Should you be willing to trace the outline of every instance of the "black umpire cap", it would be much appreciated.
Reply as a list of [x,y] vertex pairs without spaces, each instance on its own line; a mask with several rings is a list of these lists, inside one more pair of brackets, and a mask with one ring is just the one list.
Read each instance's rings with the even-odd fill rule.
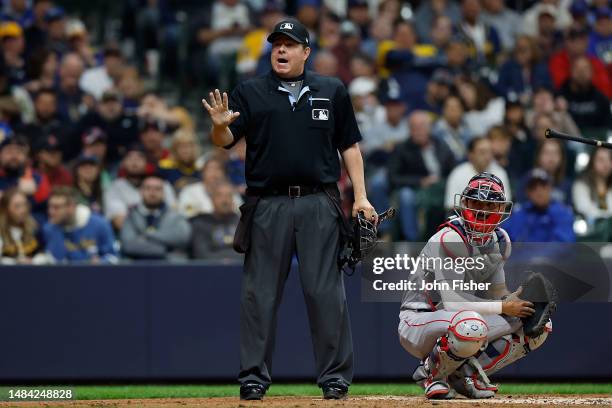
[[294,19],[287,19],[283,20],[277,24],[272,32],[267,38],[268,43],[269,41],[271,44],[278,35],[285,35],[299,43],[304,45],[309,46],[309,35],[308,31],[304,25],[298,21]]

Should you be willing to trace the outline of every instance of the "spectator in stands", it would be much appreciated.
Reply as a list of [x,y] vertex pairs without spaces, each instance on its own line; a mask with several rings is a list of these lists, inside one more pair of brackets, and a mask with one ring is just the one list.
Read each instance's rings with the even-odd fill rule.
[[181,124],[184,119],[181,118],[181,114],[177,108],[169,108],[167,101],[154,91],[148,91],[143,95],[136,113],[139,119],[144,123],[148,120],[159,120],[166,123],[169,127],[173,128],[182,126]]
[[380,42],[377,59],[385,69],[383,73],[391,72],[393,78],[398,81],[404,94],[405,100],[410,111],[419,107],[426,106],[425,97],[427,90],[427,84],[434,70],[443,62],[443,58],[439,51],[429,44],[419,44],[413,23],[403,20],[398,20],[394,26],[393,41]]
[[596,9],[595,15],[596,19],[589,37],[588,54],[596,57],[608,67],[608,72],[610,72],[610,67],[612,63],[612,10],[609,5]]
[[503,126],[495,126],[490,128],[486,136],[491,142],[491,148],[494,161],[504,169],[510,177],[509,178],[511,185],[506,187],[506,188],[515,186],[513,184],[514,180],[511,175],[511,169],[510,154],[512,142],[512,137]]
[[476,63],[469,56],[469,51],[467,45],[457,37],[452,37],[444,50],[446,59],[445,63],[445,67],[451,74],[455,80],[459,77],[470,77],[476,68]]
[[534,153],[537,145],[537,141],[526,124],[525,117],[525,111],[521,103],[515,101],[506,103],[505,113],[503,125],[505,129],[511,136],[511,147],[509,159],[512,164],[509,169],[510,170],[509,177],[514,180],[518,178],[523,177],[532,166],[534,161]]
[[403,236],[410,241],[416,241],[420,235],[417,207],[419,203],[417,197],[417,192],[429,190],[429,194],[435,195],[434,186],[447,177],[454,164],[453,154],[443,141],[431,137],[431,119],[428,113],[423,111],[415,111],[409,116],[410,138],[404,142],[396,146],[389,160],[388,167],[388,177],[391,190],[398,192],[400,221]]
[[515,100],[520,100],[525,106],[529,102],[535,89],[542,88],[552,89],[552,83],[547,65],[541,62],[536,41],[530,37],[526,36],[520,36],[517,40],[513,53],[513,57],[507,61],[500,67],[497,85],[497,90],[498,94],[508,99]]
[[22,0],[12,0],[4,2],[2,12],[0,18],[3,21],[9,21],[16,22],[19,26],[23,28],[27,28],[33,24],[34,17],[32,8],[28,1]]
[[[74,18],[67,21],[66,26],[66,35],[69,46],[71,52],[74,52],[80,56],[85,66],[90,68],[97,65],[96,56],[90,43],[90,37],[84,24],[81,20]],[[91,83],[86,85],[91,87]],[[91,76],[88,80],[92,80]],[[87,74],[89,70],[84,73]]]
[[114,45],[109,45],[105,47],[103,55],[103,65],[87,69],[80,78],[79,84],[82,90],[89,94],[94,96],[97,101],[101,99],[105,91],[115,88],[118,83],[124,68],[124,62],[122,53],[118,46]]
[[30,55],[33,50],[40,48],[41,44],[45,44],[46,40],[46,29],[47,25],[45,16],[48,10],[53,6],[52,1],[48,0],[38,0],[38,1],[33,2],[32,12],[33,10],[33,20],[31,24],[25,28],[26,50],[26,54]]
[[121,245],[123,255],[132,259],[156,259],[173,260],[186,258],[186,252],[191,236],[191,227],[182,215],[166,205],[164,198],[164,190],[166,183],[158,174],[152,174],[145,177],[140,187],[141,202],[130,210],[122,227],[120,235]]
[[182,188],[201,179],[201,173],[199,168],[196,163],[200,155],[200,150],[194,134],[186,131],[177,131],[173,136],[170,151],[170,157],[160,160],[158,165],[159,167],[158,174],[173,186],[178,195]]
[[[439,15],[434,18],[431,26],[430,37],[432,46],[433,45],[439,50],[445,50],[449,44],[452,38],[453,34],[453,24],[451,20],[448,16],[444,15]],[[418,28],[418,22],[417,25]]]
[[102,172],[103,183],[110,183],[110,175],[106,169],[107,145],[107,137],[105,132],[101,129],[97,127],[93,127],[86,130],[81,137],[81,142],[82,146],[81,155],[85,156],[94,157],[100,165]]
[[327,76],[334,77],[338,76],[339,62],[335,55],[329,51],[325,50],[321,50],[316,53],[313,62],[312,67],[315,72],[321,75]]
[[192,227],[191,250],[191,257],[195,259],[216,260],[241,260],[242,256],[233,250],[233,236],[239,220],[234,203],[232,186],[226,183],[222,183],[217,186],[212,197],[213,211],[208,214],[201,214],[191,218],[190,223]]
[[51,50],[60,56],[62,56],[69,51],[69,46],[67,42],[66,31],[66,23],[65,12],[63,8],[56,6],[48,9],[45,14],[45,18],[47,38],[47,48]]
[[[119,162],[124,156],[127,148],[138,141],[139,133],[139,122],[136,115],[126,112],[122,105],[122,97],[116,90],[108,90],[102,95],[102,99],[98,104],[96,110],[88,112],[79,122],[75,129],[71,140],[77,140],[88,130],[94,127],[100,128],[107,135],[107,163],[112,166]],[[81,146],[79,144],[77,152],[79,151]]]
[[395,147],[399,143],[407,139],[409,134],[408,120],[405,115],[407,108],[403,98],[398,84],[392,80],[387,82],[387,92],[382,97],[385,116],[383,121],[379,123],[373,123],[370,131],[362,132],[363,139],[360,145],[361,150],[366,158],[367,164],[376,167],[382,166],[386,167],[387,161],[390,153]]
[[499,97],[495,97],[488,86],[481,82],[476,82],[470,79],[465,78],[458,81],[457,89],[465,107],[464,119],[467,126],[474,135],[484,135],[490,127],[501,123],[504,117],[505,105],[504,99]]
[[514,49],[516,40],[520,32],[522,23],[520,15],[517,12],[506,7],[504,0],[484,0],[482,4],[484,9],[481,18],[484,22],[495,29],[499,36],[503,50],[508,51]]
[[170,152],[163,144],[166,134],[169,130],[168,124],[160,119],[150,118],[146,118],[140,121],[140,134],[139,132],[140,142],[144,149],[148,162],[152,168],[155,168],[161,160],[166,159],[170,156]]
[[195,34],[195,40],[200,50],[196,51],[198,55],[196,71],[205,82],[211,84],[217,84],[225,64],[229,65],[229,58],[240,49],[242,36],[250,30],[251,22],[247,5],[239,0],[215,0],[210,7],[206,7],[203,16],[203,21],[200,21],[199,26]]
[[46,88],[38,91],[34,96],[34,117],[32,122],[18,128],[18,132],[24,135],[33,147],[41,143],[50,135],[55,135],[61,142],[64,135],[64,125],[58,116],[57,107],[57,96],[54,90],[50,88]]
[[74,53],[67,53],[61,60],[59,72],[59,78],[57,84],[56,91],[58,106],[58,111],[62,120],[72,124],[76,123],[80,117],[84,114],[85,108],[85,97],[84,93],[79,86],[79,81],[83,72],[84,66],[80,57]]
[[237,72],[244,77],[249,77],[254,75],[259,61],[262,56],[270,51],[269,43],[266,40],[267,36],[272,32],[274,27],[283,17],[283,13],[276,1],[266,1],[264,8],[261,13],[259,26],[245,35],[238,51],[236,66]]
[[570,208],[553,198],[552,193],[553,188],[551,179],[547,172],[542,169],[536,168],[529,173],[526,186],[528,201],[516,206],[504,227],[513,242],[575,242],[575,235],[573,229],[574,218]]
[[348,88],[348,92],[351,98],[358,126],[364,140],[374,140],[379,137],[376,129],[385,121],[385,109],[381,106],[377,97],[377,84],[373,78],[358,77],[353,80]]
[[49,201],[49,221],[43,228],[47,254],[56,262],[64,263],[69,262],[87,262],[92,264],[105,263],[117,263],[116,251],[114,247],[114,235],[110,224],[103,216],[94,213],[86,206],[78,203],[75,191],[68,187],[58,187],[52,191]]
[[369,28],[371,20],[369,9],[369,4],[367,0],[347,0],[347,15],[348,19],[356,25],[359,31],[360,35],[362,39],[367,39],[369,32]]
[[554,85],[557,89],[561,89],[570,80],[573,75],[574,67],[577,61],[583,57],[587,58],[591,68],[591,72],[589,78],[589,82],[598,90],[609,98],[612,98],[612,81],[608,72],[603,64],[598,58],[587,54],[588,44],[588,32],[586,28],[578,27],[572,27],[566,35],[565,43],[565,47],[553,55],[549,61],[549,67]]
[[[179,195],[178,204],[178,208],[180,213],[189,218],[202,213],[211,213],[213,210],[212,197],[217,186],[222,183],[227,181],[223,163],[219,160],[214,158],[209,158],[205,163],[202,169],[202,181],[200,182],[191,184],[183,188]],[[243,202],[238,194],[234,194],[234,199],[235,209]]]
[[56,78],[59,67],[59,62],[56,54],[44,48],[37,48],[28,58],[25,69],[26,69],[26,77],[28,81],[24,86],[29,92],[35,94],[42,89],[51,89],[55,86]]
[[501,179],[505,187],[507,199],[512,201],[512,195],[509,187],[510,185],[506,171],[498,164],[494,161],[490,138],[485,137],[475,137],[468,142],[468,161],[457,165],[450,173],[447,180],[444,203],[446,210],[451,210],[454,206],[454,195],[461,192],[471,177],[482,172],[486,172],[494,174]]
[[331,51],[338,61],[343,62],[338,65],[338,77],[345,85],[350,83],[354,77],[351,72],[350,65],[345,63],[347,61],[349,61],[351,56],[360,51],[361,47],[361,34],[359,29],[356,24],[349,20],[342,22],[340,29],[340,41]]
[[359,77],[363,77],[376,78],[375,65],[374,60],[364,53],[357,53],[351,56],[350,62],[350,66],[351,74],[354,78]]
[[143,82],[137,69],[132,66],[125,66],[117,83],[117,88],[123,96],[123,105],[126,110],[137,110],[141,98],[143,94],[143,89],[144,87]]
[[444,16],[450,20],[453,25],[459,22],[461,18],[461,12],[456,2],[451,0],[433,0],[420,2],[419,6],[416,11],[414,19],[417,32],[419,37],[424,41],[431,41],[430,32],[431,27],[435,25],[435,19],[439,16]]
[[461,0],[461,20],[457,25],[456,29],[463,40],[468,46],[471,56],[482,65],[489,63],[494,65],[498,54],[501,50],[502,44],[496,29],[484,21],[481,16],[481,6],[479,0]]
[[[571,195],[572,181],[566,175],[566,152],[562,143],[556,139],[545,139],[539,143],[536,150],[534,167],[544,170],[548,175],[551,181],[551,193],[553,198],[558,201],[567,205],[571,205]],[[524,202],[528,198],[525,194],[526,190],[525,186],[528,184],[529,176],[527,175],[522,179],[518,189],[517,202]]]
[[36,157],[38,165],[37,168],[41,175],[45,175],[51,187],[62,186],[68,186],[72,185],[72,176],[71,174],[62,163],[62,151],[58,139],[55,135],[50,134],[35,146]]
[[568,101],[568,110],[574,120],[580,129],[584,132],[592,131],[598,129],[603,129],[607,130],[612,124],[612,119],[610,111],[610,99],[599,91],[593,84],[592,80],[593,76],[593,70],[592,65],[586,57],[580,57],[573,60],[571,77],[561,89],[561,95]]
[[432,132],[433,136],[445,142],[452,152],[456,163],[463,161],[466,157],[467,151],[467,145],[473,134],[467,126],[464,120],[464,108],[462,100],[456,94],[451,94],[444,102],[442,112],[442,116],[435,122]]
[[411,105],[412,110],[416,110],[416,109],[428,111],[435,115],[438,115],[442,113],[442,108],[445,101],[448,97],[453,87],[453,79],[450,73],[443,69],[437,69],[433,74],[427,84],[426,92],[423,105],[418,105],[418,101]]
[[[567,101],[564,98],[560,97],[555,100],[551,90],[544,88],[538,88],[533,95],[532,104],[532,108],[526,112],[525,121],[528,127],[533,128],[535,125],[535,118],[539,115],[545,114],[550,115],[553,123],[552,127],[556,130],[567,134],[580,135],[580,131],[568,111]],[[538,138],[543,135],[537,134]]]
[[16,187],[27,196],[30,201],[32,210],[37,217],[44,218],[45,205],[50,191],[50,186],[46,177],[31,167],[28,163],[28,154],[29,150],[28,145],[24,137],[20,135],[15,135],[11,133],[10,129],[5,126],[0,128],[0,162],[0,193],[11,187]]
[[25,62],[24,64],[23,55],[25,48],[24,36],[22,27],[18,23],[11,21],[0,23],[0,40],[2,47],[2,57],[8,71],[9,85],[20,85],[24,83],[26,79]]
[[539,29],[542,21],[541,19],[542,15],[549,15],[551,18],[556,30],[560,30],[562,31],[568,28],[572,22],[572,17],[566,7],[563,7],[560,0],[543,0],[535,3],[533,6],[523,13],[523,20],[522,29],[524,33],[533,37],[536,37],[540,31]]
[[[122,169],[123,176],[114,180],[108,188],[104,195],[104,209],[106,218],[111,220],[113,226],[119,231],[127,215],[129,208],[141,203],[141,197],[139,192],[139,188],[144,178],[147,174],[147,163],[145,154],[141,145],[131,145],[122,161]],[[170,207],[174,207],[176,203],[176,198],[172,187],[169,183],[165,183],[164,188],[165,197],[164,202]]]
[[37,223],[31,215],[29,203],[26,195],[16,188],[12,188],[4,192],[0,198],[0,264],[42,264],[48,262],[47,258],[43,252],[43,245],[39,228]]
[[573,202],[576,212],[582,215],[590,222],[600,218],[607,218],[612,217],[612,158],[610,150],[603,148],[598,148],[592,152],[587,166],[580,178],[576,180],[573,186],[572,191]]
[[104,202],[103,197],[103,193],[108,185],[103,185],[103,181],[101,174],[100,164],[97,158],[93,156],[81,155],[74,164],[73,176],[74,182],[74,187],[78,204],[82,204],[88,206],[94,213],[103,214],[102,207]]

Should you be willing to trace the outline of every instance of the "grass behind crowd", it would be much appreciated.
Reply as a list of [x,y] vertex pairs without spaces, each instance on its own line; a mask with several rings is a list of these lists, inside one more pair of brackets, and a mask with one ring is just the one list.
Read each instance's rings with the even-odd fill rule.
[[[222,397],[237,397],[239,388],[236,384],[200,385],[79,385],[72,387],[77,400],[112,399],[169,398],[199,398]],[[529,394],[558,394],[562,395],[583,394],[605,394],[612,395],[612,383],[509,383],[500,385],[500,394],[524,395]],[[351,388],[350,394],[353,396],[378,395],[413,396],[422,395],[422,390],[414,384],[388,383],[355,383]],[[321,390],[315,385],[297,383],[299,384],[273,384],[268,391],[267,396],[321,396]],[[30,388],[12,386],[9,388]],[[54,386],[54,388],[64,388],[64,386]]]

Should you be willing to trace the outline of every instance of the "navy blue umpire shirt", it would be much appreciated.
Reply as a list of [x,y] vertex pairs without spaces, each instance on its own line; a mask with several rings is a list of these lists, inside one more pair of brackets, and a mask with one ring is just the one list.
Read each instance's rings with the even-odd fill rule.
[[310,71],[304,71],[301,93],[297,99],[281,85],[281,80],[271,70],[269,74],[244,81],[235,88],[229,99],[229,109],[241,114],[229,127],[235,140],[225,148],[231,148],[242,137],[246,137],[246,179],[248,188],[266,188],[293,185],[314,185],[337,182],[340,176],[340,159],[338,154],[362,139],[346,87],[336,78],[322,76]]

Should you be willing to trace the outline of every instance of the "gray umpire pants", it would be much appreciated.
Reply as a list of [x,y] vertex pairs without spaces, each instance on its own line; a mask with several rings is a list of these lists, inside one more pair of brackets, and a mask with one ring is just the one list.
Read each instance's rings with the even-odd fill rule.
[[267,386],[271,383],[271,370],[277,319],[277,313],[294,252],[298,257],[300,279],[308,314],[314,351],[318,386],[330,379],[341,379],[351,384],[353,372],[353,349],[349,317],[342,274],[337,263],[339,248],[339,221],[337,212],[325,193],[321,192],[293,199],[286,196],[274,196],[264,197],[259,201],[254,215],[250,248],[246,255],[241,289],[240,352],[240,382],[255,381]]

